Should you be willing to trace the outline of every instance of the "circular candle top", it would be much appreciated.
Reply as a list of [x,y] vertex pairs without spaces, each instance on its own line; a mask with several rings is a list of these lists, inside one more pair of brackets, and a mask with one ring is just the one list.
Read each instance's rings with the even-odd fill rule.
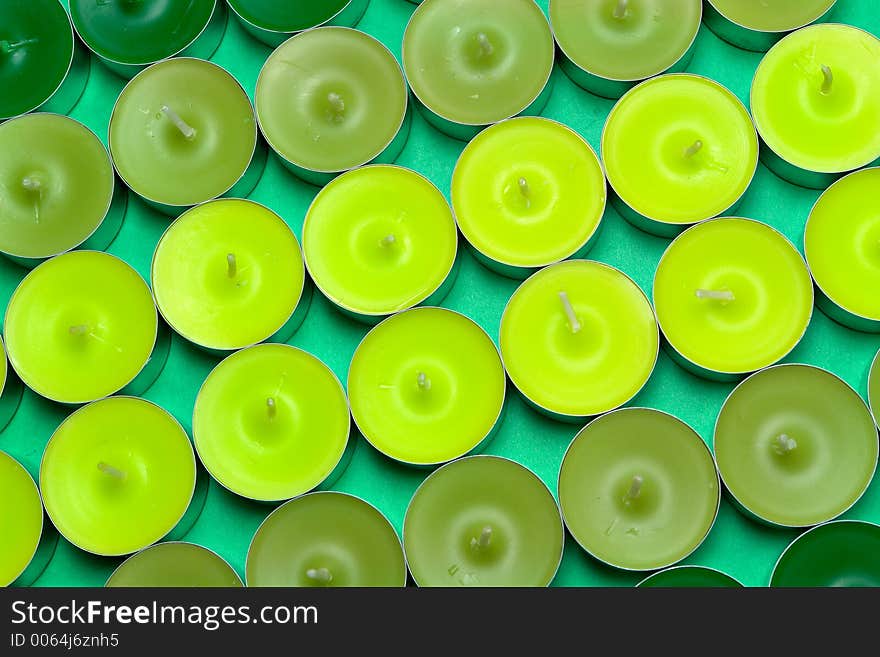
[[109,139],[110,149],[118,174],[135,192],[152,201],[173,206],[193,205],[223,195],[242,177],[250,162],[256,146],[257,130],[253,108],[244,90],[226,70],[207,61],[191,58],[176,58],[155,64],[140,72],[123,89],[114,107],[110,122]]
[[25,570],[36,552],[41,536],[43,524],[43,508],[39,492],[35,483],[25,468],[5,452],[0,451],[0,490],[2,490],[3,503],[0,507],[0,534],[4,538],[0,543],[0,587],[9,586]]
[[653,409],[629,408],[604,415],[593,421],[576,436],[565,454],[559,476],[559,499],[566,525],[577,542],[588,552],[605,563],[627,570],[649,570],[667,567],[686,557],[700,545],[713,525],[720,501],[720,486],[712,455],[698,434],[677,418]]
[[0,394],[1,396],[4,390],[8,372],[7,371],[7,360],[5,346],[1,335],[0,337],[0,354],[3,358],[0,358]]
[[381,165],[361,168],[341,175],[321,190],[308,210],[303,227],[303,238],[305,263],[318,288],[331,300],[342,308],[363,315],[381,316],[409,308],[424,301],[439,288],[449,275],[455,262],[458,235],[452,213],[443,195],[429,180],[410,170],[393,166]]
[[880,350],[874,359],[870,370],[868,384],[868,400],[874,415],[876,424],[880,427]]
[[70,12],[73,23],[79,35],[89,48],[110,61],[132,65],[147,64],[167,58],[181,52],[199,36],[206,26],[215,8],[216,0],[152,0],[147,2],[140,0],[70,0]]
[[452,205],[463,235],[486,258],[512,266],[539,267],[570,257],[581,249],[598,230],[606,202],[606,188],[604,174],[598,159],[586,141],[570,128],[551,120],[541,118],[523,117],[505,121],[484,130],[468,144],[455,167],[451,190]]
[[407,78],[415,95],[435,114],[460,124],[479,125],[490,124],[523,112],[539,95],[549,80],[554,60],[554,41],[547,19],[533,0],[508,0],[500,12],[497,0],[425,0],[414,12],[404,34],[402,57]]
[[251,201],[235,199],[220,199],[190,209],[173,222],[160,240],[152,261],[151,274],[157,305],[163,317],[183,337],[201,346],[221,350],[234,350],[255,344],[271,337],[290,319],[303,294],[305,273],[301,252],[294,233],[279,216],[264,206]]
[[302,496],[285,503],[270,514],[257,530],[247,554],[246,575],[247,586],[320,587],[403,587],[406,582],[407,567],[400,541],[393,527],[379,510],[357,497],[337,492],[320,492]]
[[832,173],[849,171],[871,163],[880,156],[880,131],[875,128],[880,111],[880,39],[853,26],[837,24],[819,24],[793,32],[774,45],[758,66],[751,88],[751,106],[758,132],[769,147],[784,160],[803,169]]
[[686,74],[670,74],[647,80],[626,93],[611,111],[602,133],[601,149],[610,185],[627,205],[648,218],[668,224],[688,224],[716,216],[733,206],[748,188],[757,166],[758,158],[758,139],[748,111],[734,94],[718,83],[707,78]]
[[659,334],[655,316],[647,298],[637,285],[622,272],[608,265],[592,261],[574,260],[550,266],[536,273],[521,285],[510,299],[501,320],[500,337],[501,352],[511,381],[533,404],[557,414],[579,417],[597,415],[624,404],[641,389],[653,371],[659,348]]
[[676,2],[665,0],[551,0],[549,13],[556,40],[565,55],[581,68],[595,75],[608,79],[630,81],[645,79],[667,70],[682,58],[696,38],[702,14],[702,0],[680,0]]
[[10,363],[27,386],[47,399],[70,404],[85,403],[113,394],[132,381],[147,363],[157,339],[158,317],[149,288],[137,272],[121,260],[108,254],[91,251],[74,251],[48,260],[29,273],[14,292],[8,306],[4,324]]
[[278,32],[296,32],[308,29],[325,23],[335,16],[349,4],[350,0],[287,0],[283,3],[276,0],[228,0],[229,6],[242,18],[249,23],[263,29]]
[[732,22],[756,31],[771,32],[781,32],[793,30],[805,26],[823,16],[835,4],[836,0],[763,0],[759,2],[751,2],[740,0],[709,0],[709,4],[713,6],[719,13]]
[[781,365],[757,372],[736,387],[723,406],[716,422],[714,447],[720,475],[731,495],[748,511],[764,521],[779,525],[797,527],[813,525],[832,519],[845,511],[861,497],[872,479],[878,460],[878,434],[869,410],[859,395],[843,381],[829,372],[808,365]]
[[638,583],[636,587],[655,588],[739,588],[744,586],[739,581],[727,574],[717,570],[701,566],[686,565],[673,567],[653,574]]
[[770,585],[774,587],[880,587],[880,525],[862,521],[844,520],[820,525],[800,535],[784,551],[777,562],[772,575]]
[[168,542],[154,545],[143,550],[126,559],[112,574],[105,584],[106,587],[128,587],[143,588],[166,587],[189,587],[198,588],[221,587],[241,587],[242,583],[237,574],[225,560],[214,552],[198,545],[182,542]]
[[748,373],[777,362],[791,351],[807,330],[813,307],[813,287],[806,265],[794,246],[780,233],[763,223],[743,218],[721,218],[699,224],[687,230],[672,242],[662,257],[655,275],[653,294],[659,326],[673,348],[687,360],[706,370],[731,374]]
[[74,412],[57,429],[46,446],[40,469],[40,484],[47,513],[62,536],[81,549],[100,555],[115,556],[130,554],[156,542],[168,533],[184,515],[194,492],[196,472],[195,458],[189,438],[174,418],[161,408],[145,400],[129,397],[112,397],[86,406]]
[[83,243],[101,224],[110,206],[114,187],[114,173],[108,153],[98,137],[89,129],[75,120],[55,114],[31,114],[0,124],[0,150],[5,154],[0,163],[0,198],[4,199],[0,212],[0,251],[23,258],[43,258],[67,251]]
[[348,170],[373,160],[388,146],[400,129],[406,114],[408,94],[405,79],[396,59],[381,42],[360,31],[339,27],[328,27],[308,31],[291,38],[272,53],[261,70],[256,86],[255,103],[260,127],[268,143],[281,157],[298,166],[312,171],[333,172]]
[[871,320],[880,321],[880,259],[880,199],[877,192],[880,188],[880,167],[853,173],[839,180],[825,191],[814,206],[807,221],[804,240],[806,260],[818,287],[835,303],[851,313]]
[[475,322],[455,312],[439,308],[417,308],[391,316],[371,330],[355,351],[348,375],[348,385],[353,417],[362,434],[380,452],[399,461],[422,465],[438,464],[457,458],[473,450],[488,436],[500,417],[504,402],[506,379],[500,356],[492,340]]
[[327,478],[341,459],[349,439],[350,417],[347,400],[342,386],[330,369],[314,356],[294,347],[278,344],[265,344],[240,351],[223,360],[210,374],[201,389],[195,404],[193,424],[194,442],[201,461],[212,476],[229,490],[244,497],[266,501],[286,500],[311,490]]
[[59,0],[4,0],[0,9],[0,87],[5,91],[0,97],[0,120],[25,113],[38,107],[51,97],[64,80],[71,65],[74,51],[73,31],[67,13]]

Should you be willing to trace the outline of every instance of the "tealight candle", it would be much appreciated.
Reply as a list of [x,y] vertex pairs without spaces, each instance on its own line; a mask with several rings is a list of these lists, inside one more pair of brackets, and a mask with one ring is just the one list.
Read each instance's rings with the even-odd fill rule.
[[248,550],[246,566],[247,586],[296,587],[402,587],[406,584],[407,568],[401,544],[395,530],[379,510],[357,497],[337,492],[318,492],[298,497],[284,504],[270,514],[258,529]]
[[673,236],[689,225],[728,212],[736,206],[750,184],[758,163],[758,139],[748,111],[732,92],[713,80],[690,74],[672,74],[654,78],[640,84],[625,94],[608,115],[601,139],[602,157],[610,185],[615,192],[612,201],[621,215],[639,228],[661,236]]
[[629,401],[645,384],[653,371],[659,351],[659,332],[653,310],[646,296],[635,283],[622,272],[608,265],[592,261],[574,260],[547,267],[525,281],[512,296],[501,319],[500,349],[510,379],[532,405],[560,419],[577,421],[609,411]]
[[214,351],[232,351],[267,340],[286,341],[302,323],[310,302],[310,288],[305,285],[305,271],[297,238],[283,219],[266,207],[251,201],[236,199],[220,199],[200,205],[187,211],[171,224],[158,243],[151,265],[151,279],[159,312],[177,333],[197,345]]
[[877,194],[880,184],[880,167],[854,172],[836,182],[824,192],[812,209],[806,224],[804,243],[805,256],[818,290],[817,305],[833,319],[850,327],[867,331],[880,332],[880,265],[880,199]]
[[874,359],[869,373],[868,388],[868,400],[874,416],[876,424],[880,427],[880,350]]
[[0,38],[0,87],[5,91],[0,98],[0,121],[26,113],[38,108],[65,114],[76,104],[83,92],[89,73],[88,56],[76,43],[68,14],[59,0],[4,0],[0,9],[0,24],[3,28]]
[[193,432],[195,447],[202,463],[215,480],[236,494],[259,501],[281,501],[306,493],[323,483],[331,484],[348,462],[343,460],[349,440],[350,415],[346,396],[341,384],[329,368],[311,354],[287,345],[274,344],[253,346],[229,356],[211,372],[198,394],[193,414]]
[[853,505],[870,485],[878,460],[878,433],[870,412],[862,398],[845,382],[829,372],[812,366],[793,364],[768,368],[753,375],[737,386],[725,402],[716,422],[714,448],[721,478],[734,500],[753,517],[770,524],[788,527],[810,526],[835,518]]
[[130,384],[144,388],[155,380],[167,354],[155,349],[158,333],[158,316],[149,287],[136,271],[115,256],[91,251],[74,251],[48,260],[29,273],[18,286],[10,299],[4,323],[6,342],[10,363],[24,383],[35,392],[53,401],[69,404],[82,404],[114,394]]
[[257,150],[257,127],[253,108],[243,88],[225,69],[203,60],[190,58],[175,58],[155,64],[138,73],[123,89],[113,109],[110,121],[109,138],[110,151],[118,174],[130,188],[159,210],[176,216],[182,209],[223,195],[246,196],[255,186],[265,164],[265,149]]
[[148,401],[130,397],[112,397],[85,406],[71,414],[57,429],[46,446],[40,469],[40,485],[47,513],[60,534],[79,548],[98,555],[119,556],[135,552],[161,539],[182,519],[193,496],[196,480],[196,463],[191,443],[184,430],[170,414]]
[[650,575],[635,586],[642,588],[742,588],[743,584],[731,576],[718,570],[701,566],[685,565],[672,567]]
[[461,232],[483,263],[502,274],[523,278],[541,267],[571,257],[585,255],[598,233],[606,201],[606,183],[599,160],[587,142],[570,128],[554,121],[542,118],[522,117],[501,122],[483,131],[467,145],[457,163],[452,177],[451,194],[452,203]]
[[196,544],[181,542],[163,542],[144,549],[128,558],[114,571],[105,584],[106,587],[134,587],[139,588],[172,587],[177,588],[242,587],[241,579],[227,562],[215,552]]
[[338,173],[372,162],[391,162],[399,155],[409,135],[408,92],[400,65],[381,42],[360,31],[336,27],[310,30],[292,38],[273,52],[262,68],[256,85],[255,104],[260,128],[267,142],[292,172],[315,184],[324,184]]
[[761,2],[749,2],[741,0],[707,0],[704,18],[706,25],[721,38],[739,47],[756,51],[765,51],[784,35],[814,22],[827,19],[837,0],[765,0]]
[[5,346],[1,335],[0,338],[0,432],[3,431],[11,420],[18,408],[22,394],[22,387],[20,382],[16,376],[10,374],[8,367]]
[[522,113],[537,114],[544,108],[551,91],[550,77],[554,59],[554,40],[546,17],[533,0],[508,0],[501,11],[496,0],[471,0],[466,3],[455,0],[425,0],[414,12],[405,30],[402,49],[402,59],[407,79],[429,122],[440,130],[454,137],[467,140],[485,126]]
[[127,196],[122,186],[117,186],[109,154],[98,137],[89,129],[75,120],[55,114],[30,114],[0,124],[0,150],[5,154],[0,163],[0,193],[4,200],[0,221],[0,251],[21,264],[33,266],[44,259],[81,246],[98,250],[106,248],[119,232],[127,204]]
[[773,364],[788,354],[797,344],[806,331],[813,309],[813,285],[803,258],[784,236],[766,224],[744,218],[720,218],[691,227],[672,242],[661,258],[654,278],[653,295],[659,326],[670,347],[670,355],[692,372],[715,379],[731,380]]
[[36,484],[23,466],[5,452],[0,451],[0,487],[3,497],[3,503],[0,507],[0,534],[4,537],[0,544],[0,588],[14,583],[26,569],[36,554],[41,537],[44,517],[42,502]]
[[564,519],[570,533],[586,551],[601,561],[618,568],[638,571],[665,568],[685,558],[703,542],[714,522],[720,503],[720,489],[717,471],[710,451],[698,434],[681,420],[662,412],[644,408],[627,408],[604,415],[590,423],[574,438],[563,459],[558,481],[559,499]]
[[880,561],[877,557],[880,552],[880,525],[863,521],[841,520],[820,525],[798,536],[784,551],[775,565],[770,582],[771,587],[880,587]]
[[415,582],[420,586],[547,586],[555,576],[562,558],[564,533],[558,506],[546,485],[532,472],[516,462],[496,456],[478,456],[461,459],[439,468],[422,483],[412,498],[406,513],[403,532],[405,553]]
[[130,78],[148,65],[176,55],[209,58],[219,45],[225,31],[227,15],[225,0],[166,0],[159,2],[152,0],[70,0],[70,14],[74,28],[84,43],[110,69],[126,78]]
[[336,25],[346,27],[352,27],[357,24],[368,6],[370,0],[289,0],[285,2],[274,0],[228,0],[229,6],[238,20],[250,34],[270,47],[278,46],[294,33],[321,26]]
[[681,0],[674,2],[659,0],[550,0],[549,15],[555,38],[562,56],[560,61],[563,69],[575,83],[596,94],[611,98],[618,98],[637,82],[665,72],[683,71],[691,60],[702,14],[702,0]]
[[382,165],[361,168],[345,173],[326,186],[316,197],[306,215],[302,231],[305,264],[316,285],[324,295],[346,313],[364,321],[375,323],[385,316],[423,303],[436,304],[443,299],[454,281],[458,236],[454,219],[448,203],[441,193],[429,180],[410,170],[395,166]]
[[808,27],[792,33],[773,46],[759,64],[751,88],[751,107],[756,127],[766,147],[761,150],[762,161],[780,177],[799,185],[823,189],[842,174],[880,160],[880,132],[876,128],[876,118],[880,112],[880,39],[856,27],[839,24],[822,24]]
[[460,457],[476,449],[492,436],[500,422],[505,397],[506,379],[501,359],[493,342],[481,327],[463,315],[441,308],[417,308],[391,316],[371,330],[356,349],[348,374],[348,388],[353,418],[362,435],[379,451],[393,459],[409,464],[426,466],[440,464]]

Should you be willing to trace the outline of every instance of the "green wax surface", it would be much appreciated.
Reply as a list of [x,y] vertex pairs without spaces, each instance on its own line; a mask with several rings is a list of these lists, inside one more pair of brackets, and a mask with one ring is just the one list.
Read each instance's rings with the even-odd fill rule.
[[131,556],[116,569],[106,583],[106,587],[193,587],[197,588],[216,587],[241,587],[242,583],[235,571],[217,554],[203,547],[189,543],[177,542],[155,544]]
[[257,27],[278,32],[296,32],[320,25],[332,18],[348,4],[350,0],[228,0],[230,7],[240,16]]
[[835,4],[836,0],[709,0],[710,4],[716,8],[723,16],[740,25],[757,31],[774,32],[789,31],[813,22],[824,14]]
[[880,426],[880,350],[873,361],[869,376],[868,389],[868,399],[875,418],[875,422]]
[[0,587],[9,585],[25,570],[37,550],[43,527],[43,507],[37,487],[25,468],[5,452],[0,450],[0,537]]

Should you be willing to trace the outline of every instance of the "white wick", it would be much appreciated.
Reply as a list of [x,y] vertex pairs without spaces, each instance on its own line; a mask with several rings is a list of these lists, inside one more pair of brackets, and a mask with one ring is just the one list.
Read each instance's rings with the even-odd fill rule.
[[230,252],[227,256],[227,273],[229,278],[234,278],[237,274],[237,260],[235,255]]
[[0,40],[0,52],[7,53],[13,52],[27,45],[38,43],[38,38],[31,38],[29,39],[24,39],[19,41],[11,42],[7,40]]
[[703,142],[700,140],[696,140],[694,143],[684,150],[684,156],[687,160],[695,155],[701,150],[703,146]]
[[333,579],[332,573],[326,568],[311,568],[306,571],[306,577],[314,582],[322,584],[329,584]]
[[695,297],[702,299],[707,299],[727,301],[735,301],[735,295],[730,290],[721,290],[697,289],[695,292]]
[[270,420],[275,418],[277,414],[277,405],[274,397],[268,397],[266,401],[267,411],[268,416]]
[[39,179],[31,176],[27,176],[22,179],[22,184],[23,188],[29,191],[34,192],[40,192],[42,188],[42,185]]
[[98,470],[105,474],[106,474],[119,480],[124,480],[126,476],[125,472],[122,471],[102,461],[97,464]]
[[196,133],[195,129],[184,121],[176,112],[167,105],[162,105],[161,110],[186,139],[193,139]]
[[582,325],[576,315],[573,307],[566,292],[561,290],[558,294],[565,313],[572,333],[577,333],[582,329]]
[[420,390],[427,391],[431,389],[431,381],[429,377],[423,372],[419,372],[417,376],[417,384]]
[[470,544],[473,549],[484,549],[488,548],[491,542],[493,531],[489,525],[482,528],[479,538],[472,538]]
[[791,452],[797,447],[797,443],[794,439],[783,433],[784,434],[777,435],[773,442],[773,447],[777,454],[781,455],[785,455]]
[[90,327],[84,323],[79,325],[71,325],[69,328],[69,334],[77,336],[81,336],[90,334]]
[[626,17],[627,13],[628,5],[628,0],[618,0],[613,13],[614,18],[618,19],[622,19]]
[[518,180],[518,187],[520,192],[526,203],[526,208],[530,207],[531,203],[530,188],[527,179],[524,177],[520,177]]
[[345,112],[345,103],[341,95],[331,91],[327,96],[327,100],[333,116],[335,120],[341,120]]
[[396,238],[394,234],[390,234],[380,239],[380,245],[384,247],[390,247],[396,243]]
[[644,482],[643,477],[639,475],[635,475],[633,478],[629,489],[625,496],[625,501],[628,503],[638,498],[640,494]]
[[827,95],[831,93],[833,82],[833,73],[831,68],[824,64],[820,66],[823,76],[823,82],[821,88],[821,92],[823,95]]
[[494,52],[494,48],[491,42],[486,34],[482,32],[479,32],[476,37],[478,43],[480,47],[481,53],[484,56],[490,56]]

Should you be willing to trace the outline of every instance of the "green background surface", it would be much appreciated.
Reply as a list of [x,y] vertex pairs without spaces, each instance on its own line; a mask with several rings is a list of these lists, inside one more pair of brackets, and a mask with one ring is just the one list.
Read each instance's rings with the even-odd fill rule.
[[[724,499],[716,525],[703,545],[684,562],[718,568],[751,585],[767,585],[775,561],[797,532],[764,527],[745,518]],[[505,424],[485,452],[510,457],[533,469],[555,493],[557,476],[566,447],[580,427],[551,421],[529,409],[516,394],[508,394]],[[651,407],[671,412],[694,427],[711,446],[714,420],[732,385],[708,382],[688,374],[662,353],[648,386],[628,405]],[[840,375],[866,397],[867,369],[880,344],[880,337],[842,328],[816,309],[804,340],[785,361],[813,363]],[[204,511],[185,539],[218,551],[242,576],[250,538],[272,507],[242,500],[212,482]],[[359,438],[351,465],[333,488],[361,496],[381,509],[400,532],[409,499],[427,472],[393,464]],[[804,222],[819,193],[785,183],[761,165],[737,214],[766,221],[802,248]],[[320,357],[344,382],[352,354],[368,328],[345,317],[317,293],[307,318],[290,342]],[[603,231],[589,257],[620,267],[649,294],[656,265],[669,241],[639,232],[609,208],[605,213]],[[472,317],[497,341],[502,310],[518,283],[487,271],[464,249],[460,250],[461,274],[443,305]],[[165,407],[188,427],[198,387],[218,360],[174,337],[167,367],[145,397]],[[68,411],[26,390],[18,413],[0,437],[0,448],[19,459],[36,478],[44,445]],[[762,55],[734,48],[702,26],[690,71],[706,75],[726,85],[747,104],[750,82]],[[573,84],[557,66],[553,74],[554,90],[543,115],[564,122],[582,134],[598,152],[601,129],[614,102],[593,96]],[[454,164],[465,144],[438,133],[416,114],[409,142],[397,163],[427,175],[448,196]],[[123,258],[148,279],[152,251],[170,220],[132,197],[122,231],[108,251]],[[293,177],[274,157],[251,198],[277,211],[300,237],[304,214],[318,189]],[[90,556],[61,539],[54,557],[36,586],[101,586],[120,560]],[[213,60],[233,73],[252,97],[258,73],[271,50],[249,37],[233,19]],[[71,114],[105,139],[113,103],[125,83],[93,58],[86,92]],[[554,586],[635,585],[645,574],[620,572],[599,564],[568,538],[564,558]],[[373,0],[358,27],[383,41],[399,59],[404,28],[416,5],[404,0]],[[880,34],[880,17],[875,0],[840,0],[831,20],[850,23]],[[880,522],[880,478],[876,478],[864,498],[843,517]],[[0,310],[27,271],[3,259],[0,263]],[[549,0],[538,1],[546,13]]]

